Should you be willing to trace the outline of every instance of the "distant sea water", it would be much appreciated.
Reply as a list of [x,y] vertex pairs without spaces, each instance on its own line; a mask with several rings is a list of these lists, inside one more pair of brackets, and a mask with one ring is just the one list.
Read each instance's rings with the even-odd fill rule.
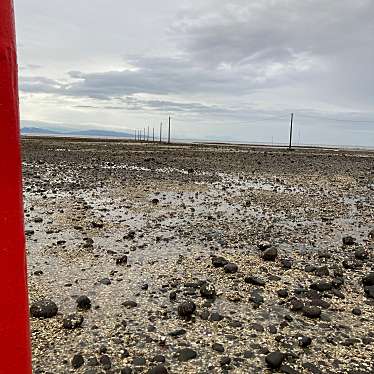
[[[258,146],[262,146],[272,148],[283,148],[288,147],[288,143],[272,143],[249,141],[242,141],[215,139],[204,139],[182,138],[172,138],[170,143],[195,144],[237,145]],[[48,134],[39,133],[35,134],[22,134],[23,137],[32,137],[39,136],[43,137],[70,138],[85,139],[112,140],[135,140],[134,137],[120,137],[108,136],[80,135],[58,134]],[[326,144],[303,144],[295,143],[292,147],[299,148],[313,148],[341,150],[341,149],[354,150],[368,150],[370,151],[374,150],[374,146],[348,145]],[[167,142],[167,139],[162,139],[163,143]],[[159,142],[159,139],[155,139],[155,143]],[[151,138],[148,142],[152,142]]]

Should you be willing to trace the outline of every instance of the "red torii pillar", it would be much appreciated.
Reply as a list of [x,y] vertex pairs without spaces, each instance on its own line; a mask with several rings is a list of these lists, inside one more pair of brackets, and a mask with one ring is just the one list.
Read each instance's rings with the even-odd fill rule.
[[18,88],[17,65],[13,0],[0,0],[0,357],[0,374],[31,374],[31,363],[28,304],[26,263],[23,218],[22,186],[19,127]]

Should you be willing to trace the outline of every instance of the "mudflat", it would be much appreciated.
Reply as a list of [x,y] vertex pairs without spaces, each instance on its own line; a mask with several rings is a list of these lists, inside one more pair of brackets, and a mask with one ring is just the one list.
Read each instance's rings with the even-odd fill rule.
[[35,137],[22,139],[23,156],[25,219],[27,244],[33,361],[34,373],[273,373],[374,373],[374,152],[322,149],[299,149],[293,150],[228,145],[168,144]]

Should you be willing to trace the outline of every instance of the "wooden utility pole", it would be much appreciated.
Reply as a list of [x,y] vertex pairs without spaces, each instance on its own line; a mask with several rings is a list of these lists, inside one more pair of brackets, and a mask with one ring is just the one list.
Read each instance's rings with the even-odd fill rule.
[[137,130],[135,128],[135,142],[137,139]]
[[291,113],[290,129],[289,145],[289,150],[293,149],[292,148],[292,139],[293,129],[293,125],[294,113]]
[[170,137],[171,123],[171,118],[169,115],[169,119],[168,134],[168,142],[170,145]]
[[146,141],[146,130],[144,127],[144,141]]
[[149,141],[149,134],[150,136],[149,131],[149,127],[148,125],[147,132],[147,141]]
[[160,140],[159,140],[161,144],[162,140],[162,121],[160,124]]
[[155,130],[153,127],[153,143],[155,140]]

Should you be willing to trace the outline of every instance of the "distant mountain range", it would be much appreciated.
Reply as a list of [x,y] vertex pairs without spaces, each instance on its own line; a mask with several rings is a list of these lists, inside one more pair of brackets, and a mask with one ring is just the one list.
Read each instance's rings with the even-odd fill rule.
[[72,130],[56,130],[44,128],[34,127],[24,127],[20,129],[22,135],[47,135],[54,136],[52,135],[61,136],[75,136],[102,137],[117,137],[121,138],[123,137],[127,138],[132,137],[135,135],[125,132],[120,132],[108,130],[97,130],[93,129],[89,130],[78,130],[80,131]]

